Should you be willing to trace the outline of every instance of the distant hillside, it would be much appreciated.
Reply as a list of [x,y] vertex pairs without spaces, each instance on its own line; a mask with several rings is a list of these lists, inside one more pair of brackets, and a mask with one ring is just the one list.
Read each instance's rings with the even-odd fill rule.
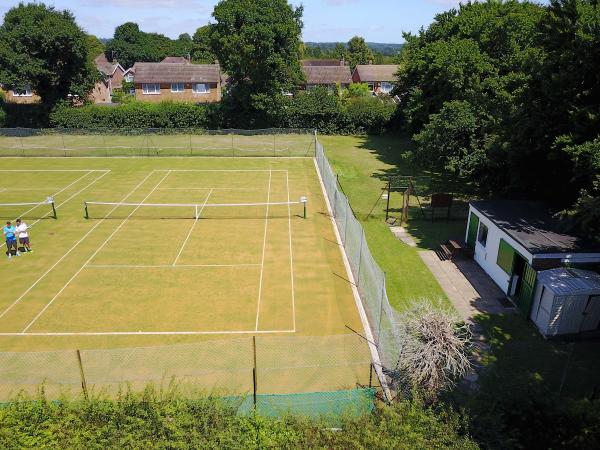
[[[397,54],[403,48],[404,44],[383,43],[379,43],[367,42],[368,46],[375,52],[380,53],[386,56],[393,56]],[[304,42],[307,47],[319,48],[325,52],[333,50],[340,43],[334,42]],[[347,43],[342,42],[341,44],[345,47],[347,46]]]

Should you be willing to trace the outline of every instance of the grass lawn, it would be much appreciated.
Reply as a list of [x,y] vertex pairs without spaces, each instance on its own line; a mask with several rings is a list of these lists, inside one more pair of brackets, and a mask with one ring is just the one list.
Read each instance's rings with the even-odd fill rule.
[[[435,279],[417,254],[419,250],[432,248],[448,238],[448,230],[418,217],[420,213],[417,208],[411,208],[411,217],[418,216],[415,220],[410,221],[409,230],[417,240],[418,248],[411,248],[395,238],[385,223],[385,201],[381,199],[382,190],[386,184],[387,176],[392,174],[415,175],[415,169],[400,156],[410,146],[410,142],[397,136],[361,137],[331,136],[321,136],[320,139],[334,170],[338,174],[340,183],[351,203],[353,210],[363,225],[373,255],[387,275],[388,294],[391,304],[398,309],[404,308],[413,300],[424,298],[447,298]],[[465,227],[462,223],[450,222],[452,230],[449,234],[454,234],[455,228]]]

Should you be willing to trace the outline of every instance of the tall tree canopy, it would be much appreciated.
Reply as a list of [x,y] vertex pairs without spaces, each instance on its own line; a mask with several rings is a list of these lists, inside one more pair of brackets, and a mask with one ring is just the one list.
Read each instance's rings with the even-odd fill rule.
[[193,44],[191,54],[193,63],[214,63],[216,57],[211,46],[211,35],[212,25],[207,25],[197,29],[193,37]]
[[213,50],[225,71],[229,74],[229,92],[225,99],[231,106],[230,110],[234,124],[258,126],[276,123],[285,99],[284,93],[295,91],[303,78],[299,61],[301,48],[302,7],[294,7],[285,0],[223,0],[216,5],[213,14],[216,21],[211,32]]
[[359,64],[368,64],[374,60],[374,54],[367,44],[364,38],[358,36],[354,36],[348,43],[348,46],[346,54],[346,58],[352,70]]
[[571,222],[585,232],[600,235],[598,196],[600,189],[599,139],[600,135],[600,8],[596,0],[552,0],[547,8],[533,3],[510,0],[502,2],[468,3],[437,16],[433,24],[416,35],[406,34],[407,44],[401,56],[401,67],[396,92],[399,97],[405,125],[415,136],[417,160],[433,169],[468,180],[476,180],[480,193],[486,195],[545,200],[557,209],[566,209]]
[[52,105],[71,94],[86,98],[100,75],[89,60],[86,35],[77,25],[73,16],[69,11],[59,11],[42,3],[18,4],[7,12],[0,30],[0,82],[18,89],[28,86],[40,96],[45,104]]
[[129,68],[136,62],[158,62],[168,56],[182,56],[186,57],[192,52],[193,42],[189,34],[185,33],[180,35],[177,40],[173,40],[166,36],[156,33],[148,33],[141,31],[136,23],[128,22],[117,27],[112,40],[107,44],[106,53],[107,58],[111,61],[116,60],[125,68]]

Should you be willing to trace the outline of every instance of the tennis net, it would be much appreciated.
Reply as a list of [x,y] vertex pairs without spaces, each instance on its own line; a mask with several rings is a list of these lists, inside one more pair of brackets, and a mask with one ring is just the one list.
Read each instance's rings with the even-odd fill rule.
[[17,218],[28,219],[37,219],[52,218],[57,219],[56,209],[53,197],[48,197],[47,199],[41,202],[27,202],[5,203],[0,203],[0,219],[5,220],[16,220]]
[[307,215],[307,197],[302,196],[298,201],[280,202],[234,203],[137,203],[90,201],[84,202],[84,218],[89,219],[217,219],[254,219],[298,217],[305,219]]

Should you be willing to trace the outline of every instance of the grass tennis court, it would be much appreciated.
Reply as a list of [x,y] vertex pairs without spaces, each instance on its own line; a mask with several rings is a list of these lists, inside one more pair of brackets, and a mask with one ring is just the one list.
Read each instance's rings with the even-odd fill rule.
[[[0,348],[2,352],[27,352],[83,350],[136,349],[176,345],[193,347],[197,353],[185,357],[194,361],[224,358],[214,366],[225,371],[234,366],[236,358],[246,360],[252,356],[247,339],[255,335],[265,358],[282,367],[301,356],[320,358],[332,365],[331,354],[351,353],[361,366],[335,370],[339,387],[311,374],[272,382],[272,390],[263,384],[262,392],[302,392],[353,387],[358,381],[368,383],[369,350],[361,339],[348,338],[348,328],[363,329],[312,158],[5,158],[0,161],[0,203],[36,203],[53,196],[58,218],[53,220],[50,206],[0,206],[1,219],[21,217],[31,226],[32,254],[1,261],[0,272],[4,284],[0,293]],[[143,364],[160,367],[169,361],[168,346]],[[302,196],[307,198],[307,217],[303,217]],[[84,216],[84,201],[89,201],[87,220]],[[209,348],[212,341],[215,348],[208,353],[199,350]],[[245,349],[238,354],[234,349],[239,345]]]

